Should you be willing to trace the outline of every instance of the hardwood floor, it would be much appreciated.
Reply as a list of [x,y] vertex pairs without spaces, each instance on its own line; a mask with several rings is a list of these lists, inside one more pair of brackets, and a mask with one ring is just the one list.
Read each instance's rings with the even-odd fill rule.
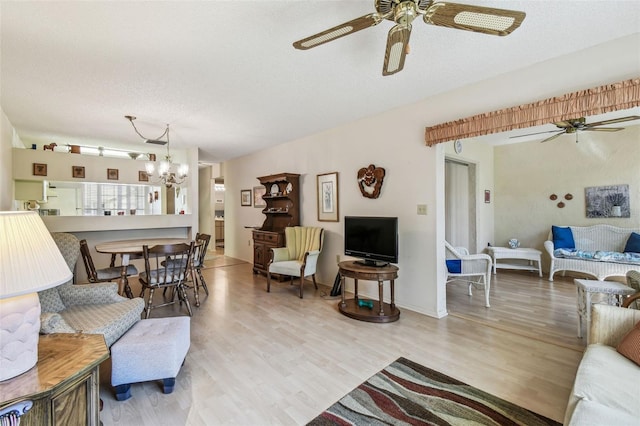
[[[106,361],[101,369],[101,396],[105,405],[100,417],[105,425],[292,425],[305,424],[352,389],[400,356],[407,358],[558,421],[562,419],[581,353],[581,342],[576,342],[575,301],[570,279],[552,283],[522,274],[499,271],[491,291],[492,308],[482,306],[482,292],[478,291],[469,299],[464,285],[449,286],[447,294],[452,315],[439,320],[401,309],[400,321],[387,324],[365,323],[348,318],[337,311],[338,300],[323,297],[330,289],[321,286],[317,292],[308,281],[302,301],[297,296],[297,287],[282,283],[274,284],[271,293],[266,293],[266,277],[252,275],[251,264],[216,255],[207,261],[204,273],[210,289],[210,297],[201,295],[201,307],[195,308],[191,323],[191,345],[186,361],[177,378],[174,393],[164,396],[158,383],[148,382],[132,386],[132,398],[123,402],[115,401],[110,384],[110,364]],[[176,305],[152,311],[152,316],[185,315],[186,310]],[[138,291],[137,280],[133,279],[134,293]]]

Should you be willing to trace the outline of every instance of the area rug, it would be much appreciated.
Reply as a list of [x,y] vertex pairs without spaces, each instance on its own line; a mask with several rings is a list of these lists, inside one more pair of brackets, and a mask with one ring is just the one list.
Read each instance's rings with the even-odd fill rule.
[[349,393],[309,423],[313,426],[336,425],[518,425],[532,426],[539,425],[560,425],[559,423],[501,399],[440,373],[403,358],[399,358],[394,362]]

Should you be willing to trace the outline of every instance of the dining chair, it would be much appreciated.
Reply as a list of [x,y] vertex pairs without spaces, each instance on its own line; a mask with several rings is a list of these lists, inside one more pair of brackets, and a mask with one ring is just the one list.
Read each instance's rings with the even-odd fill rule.
[[[185,303],[190,317],[192,313],[192,309],[186,294],[185,283],[189,274],[190,264],[195,242],[189,244],[183,243],[164,245],[158,245],[151,247],[143,245],[143,254],[145,270],[139,274],[139,280],[142,286],[140,297],[144,297],[145,293],[149,289],[145,306],[145,318],[149,318],[152,309],[176,303],[176,295],[180,304]],[[172,289],[169,297],[165,297],[165,303],[153,305],[153,296],[156,289],[168,289]]]
[[[82,239],[80,242],[80,251],[86,271],[89,282],[93,283],[102,282],[108,282],[122,279],[122,267],[118,266],[112,266],[100,269],[96,269],[86,239]],[[133,275],[137,275],[138,271],[135,265],[128,265],[126,268],[126,273],[124,276],[124,286],[125,290],[130,289],[127,277]]]

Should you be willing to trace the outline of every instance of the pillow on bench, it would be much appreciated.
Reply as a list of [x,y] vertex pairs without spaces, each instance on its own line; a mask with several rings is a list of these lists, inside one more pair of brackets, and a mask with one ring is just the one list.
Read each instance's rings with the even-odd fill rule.
[[553,237],[554,249],[575,249],[575,243],[572,232],[570,227],[564,227],[552,226],[552,233]]
[[624,250],[625,253],[640,253],[640,234],[633,232],[632,232],[629,237],[626,243]]

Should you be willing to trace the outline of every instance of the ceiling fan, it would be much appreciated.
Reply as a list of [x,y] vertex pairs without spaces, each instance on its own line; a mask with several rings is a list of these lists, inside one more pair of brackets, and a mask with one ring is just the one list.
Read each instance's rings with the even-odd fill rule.
[[522,135],[513,136],[509,138],[515,138],[547,133],[556,133],[556,134],[541,141],[543,143],[554,139],[564,134],[576,134],[576,144],[578,141],[578,131],[592,131],[615,132],[625,129],[622,127],[597,127],[606,125],[613,124],[640,119],[640,116],[635,116],[630,116],[596,122],[590,123],[586,123],[585,117],[570,119],[553,123],[561,130],[556,130],[533,133]]
[[306,50],[378,24],[386,19],[397,23],[389,30],[384,60],[383,71],[383,76],[395,74],[403,69],[405,57],[408,52],[408,46],[413,20],[421,14],[425,23],[433,25],[494,35],[506,36],[519,27],[525,17],[525,12],[453,3],[435,2],[431,0],[374,0],[376,12],[357,18],[293,43],[296,49]]

